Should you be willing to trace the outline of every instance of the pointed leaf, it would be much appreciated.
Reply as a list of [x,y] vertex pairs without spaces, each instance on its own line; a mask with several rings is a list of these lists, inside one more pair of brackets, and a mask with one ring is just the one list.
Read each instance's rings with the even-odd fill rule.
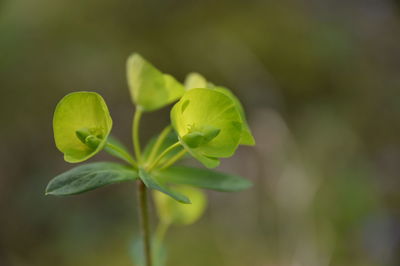
[[139,169],[139,176],[144,183],[148,188],[157,190],[162,192],[180,202],[188,204],[190,203],[190,201],[187,197],[183,195],[178,192],[174,191],[166,186],[164,183],[159,181],[152,176],[152,174],[148,173],[143,169]]
[[234,175],[218,172],[213,170],[180,166],[174,166],[167,169],[161,170],[154,172],[155,177],[160,181],[172,184],[181,184],[190,185],[205,189],[228,192],[238,191],[246,189],[252,186],[252,183],[248,180],[236,175]]
[[54,195],[58,196],[65,195],[70,195],[82,193],[88,191],[107,185],[121,182],[134,180],[138,177],[137,172],[132,169],[120,164],[109,162],[97,162],[95,163],[86,164],[78,166],[59,175],[50,181],[46,189],[46,195]]

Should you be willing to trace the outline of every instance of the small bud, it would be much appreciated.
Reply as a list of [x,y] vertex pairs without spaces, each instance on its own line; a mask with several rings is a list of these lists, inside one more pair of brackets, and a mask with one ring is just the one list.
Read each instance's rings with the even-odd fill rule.
[[220,129],[213,126],[207,125],[205,126],[204,126],[202,131],[204,135],[204,140],[203,142],[204,144],[209,142],[216,137],[217,137],[221,130]]
[[187,134],[182,137],[183,141],[191,148],[196,148],[202,144],[204,139],[204,134],[201,132],[196,131]]
[[75,132],[76,134],[76,135],[82,143],[86,144],[86,139],[90,134],[90,133],[89,129],[85,128],[82,128],[80,129]]
[[86,145],[93,149],[96,149],[101,142],[101,139],[98,138],[92,135],[90,135],[86,137],[85,142]]

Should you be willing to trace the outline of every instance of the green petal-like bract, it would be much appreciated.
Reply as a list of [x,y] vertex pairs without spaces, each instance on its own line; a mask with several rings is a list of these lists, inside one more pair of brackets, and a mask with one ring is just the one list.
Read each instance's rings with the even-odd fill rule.
[[192,72],[194,73],[189,73],[186,77],[184,84],[185,85],[185,89],[187,90],[195,88],[206,88],[207,86],[207,81],[203,76],[198,73]]
[[74,163],[81,162],[91,157],[100,151],[104,146],[112,127],[112,120],[106,104],[104,100],[99,94],[92,92],[76,92],[66,95],[58,104],[55,110],[53,120],[53,128],[56,147],[64,154],[64,158],[67,162]]
[[[177,132],[182,145],[191,153],[191,155],[200,161],[207,167],[216,167],[219,163],[218,157],[229,157],[233,155],[240,141],[242,129],[242,120],[233,100],[228,96],[223,93],[216,90],[202,88],[198,88],[187,91],[178,103],[175,104],[171,111],[171,118],[172,124]],[[184,141],[191,140],[190,144]],[[197,136],[203,136],[203,138],[197,138]],[[199,134],[192,134],[197,131]],[[184,136],[190,136],[189,138]]]
[[251,132],[246,119],[244,110],[242,105],[239,100],[229,89],[222,87],[217,87],[213,88],[223,93],[228,96],[234,101],[235,105],[239,112],[239,114],[243,123],[242,129],[242,133],[240,143],[242,145],[248,145],[252,146],[255,145],[255,140]]
[[144,111],[152,111],[163,107],[179,99],[183,95],[184,91],[183,85],[170,75],[162,73],[138,54],[133,54],[128,58],[127,65],[127,75],[129,88],[133,102]]
[[207,81],[201,74],[197,73],[189,73],[185,80],[185,86],[186,90],[197,88],[208,88],[217,90],[223,93],[232,99],[235,105],[238,110],[243,123],[242,130],[242,134],[240,142],[241,145],[248,145],[252,146],[256,144],[253,136],[247,123],[245,114],[244,109],[238,98],[228,89],[224,87],[216,86],[212,84],[207,82]]

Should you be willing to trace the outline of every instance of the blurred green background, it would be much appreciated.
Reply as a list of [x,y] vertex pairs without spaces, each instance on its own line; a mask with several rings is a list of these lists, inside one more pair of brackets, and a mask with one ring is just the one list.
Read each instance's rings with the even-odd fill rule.
[[[132,265],[131,246],[138,229],[134,184],[116,185],[78,196],[60,198],[44,196],[45,186],[52,177],[70,168],[54,145],[52,134],[52,116],[56,103],[68,92],[80,90],[96,91],[104,96],[114,120],[113,133],[128,145],[134,108],[130,100],[125,77],[125,60],[131,52],[139,52],[160,69],[175,76],[182,81],[188,72],[198,71],[213,82],[231,88],[244,104],[258,145],[254,148],[242,147],[234,157],[223,161],[220,170],[240,174],[256,183],[252,189],[238,193],[208,193],[210,202],[204,217],[194,225],[174,228],[166,235],[169,252],[168,265],[181,266],[326,266],[395,266],[400,264],[400,2],[391,0],[348,0],[212,1],[162,1],[86,0],[82,1],[50,0],[1,0],[0,6],[0,135],[2,142],[0,153],[0,266]],[[168,108],[144,116],[142,140],[146,141],[169,122]],[[98,160],[110,158],[103,154]]]

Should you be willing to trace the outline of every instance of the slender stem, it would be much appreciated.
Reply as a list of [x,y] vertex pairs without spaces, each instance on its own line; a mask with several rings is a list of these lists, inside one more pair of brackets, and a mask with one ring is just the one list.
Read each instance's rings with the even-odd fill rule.
[[155,237],[155,245],[154,247],[158,252],[161,247],[166,233],[170,225],[170,223],[160,222],[157,227],[154,235]]
[[157,140],[154,145],[148,158],[148,161],[151,162],[153,161],[165,139],[168,135],[172,128],[170,125],[166,127],[165,127],[157,139]]
[[140,220],[142,235],[144,246],[144,250],[146,261],[146,266],[152,266],[151,248],[150,239],[150,230],[149,219],[148,210],[147,193],[147,189],[143,182],[139,180],[137,184],[139,202],[140,214]]
[[122,149],[108,142],[107,142],[105,147],[107,152],[108,152],[112,155],[116,156],[113,152],[109,150],[111,150],[115,151],[119,156],[116,157],[118,157],[124,160],[129,163],[135,168],[137,168],[137,163],[132,157],[129,153]]
[[178,140],[177,142],[173,144],[163,151],[151,164],[148,168],[148,171],[151,171],[159,162],[164,156],[176,148],[180,146],[180,142]]
[[165,163],[164,164],[161,168],[161,169],[165,169],[169,167],[174,164],[174,163],[180,159],[185,155],[187,151],[184,149],[178,153],[171,158]]
[[141,151],[139,137],[139,125],[142,114],[142,110],[138,107],[135,112],[133,123],[133,130],[132,128],[133,136],[133,141],[135,153],[137,159],[140,165],[141,159]]

